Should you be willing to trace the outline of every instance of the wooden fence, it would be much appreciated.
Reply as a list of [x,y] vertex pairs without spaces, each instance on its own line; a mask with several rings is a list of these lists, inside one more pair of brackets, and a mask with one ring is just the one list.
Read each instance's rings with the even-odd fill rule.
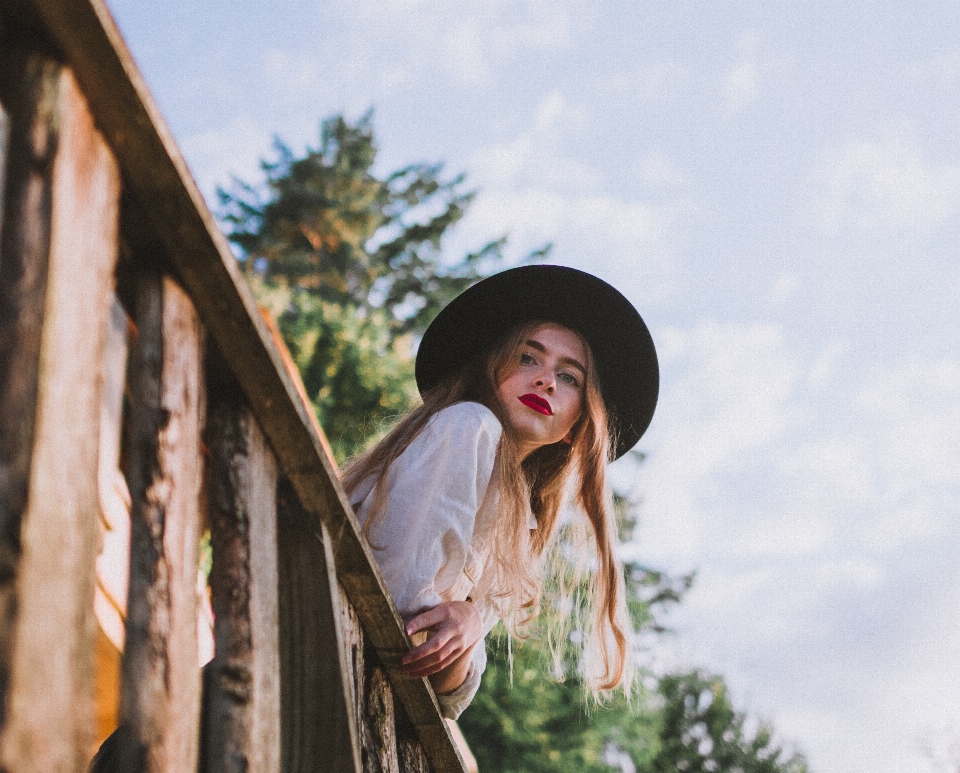
[[[14,773],[83,771],[89,762],[94,722],[95,569],[111,484],[129,512],[129,570],[124,612],[119,745],[125,771],[383,771],[464,771],[464,764],[426,680],[407,680],[397,668],[409,642],[339,484],[320,428],[183,162],[105,6],[100,0],[0,0],[0,769]],[[211,532],[215,657],[202,678],[197,662],[197,539],[205,527]]]

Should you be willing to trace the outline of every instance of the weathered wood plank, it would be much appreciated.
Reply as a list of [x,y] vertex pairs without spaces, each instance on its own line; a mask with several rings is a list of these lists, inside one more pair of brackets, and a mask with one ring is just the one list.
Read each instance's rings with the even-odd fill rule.
[[211,407],[208,415],[207,444],[209,451],[208,513],[213,551],[213,568],[210,577],[215,618],[216,653],[212,664],[206,701],[205,736],[205,773],[280,773],[280,668],[277,636],[278,567],[276,517],[277,473],[273,455],[240,395],[217,393],[215,402],[211,392]]
[[[31,315],[30,328],[19,327],[34,344],[42,310],[32,444],[19,448],[21,466],[29,453],[29,480],[19,537],[21,554],[16,582],[17,619],[12,644],[7,718],[1,752],[5,769],[20,771],[76,771],[85,765],[92,734],[92,660],[94,625],[92,611],[98,511],[97,470],[103,342],[117,248],[119,170],[90,113],[71,72],[48,61],[30,59],[30,80],[45,93],[38,101],[48,116],[32,125],[41,129],[25,162],[29,169],[14,216],[28,218],[27,222],[7,220],[12,240],[34,260],[43,260],[44,229],[50,229],[45,297]],[[43,267],[17,260],[28,290],[39,295]],[[48,189],[36,164],[49,159],[55,140],[51,184]],[[16,544],[16,513],[7,512],[7,545]],[[5,241],[4,263],[14,245]],[[20,394],[20,407],[30,402],[29,395]],[[30,358],[21,340],[20,355]]]
[[250,406],[305,510],[322,521],[332,538],[338,576],[373,642],[392,683],[437,771],[461,771],[464,766],[440,714],[427,680],[407,680],[398,670],[399,656],[410,646],[369,551],[312,421],[309,406],[304,404],[262,319],[225,240],[206,207],[102,0],[29,0],[73,64],[137,199],[145,205],[152,229],[161,240],[224,357],[250,401]]
[[201,435],[204,400],[202,377],[202,329],[192,303],[180,287],[169,278],[145,273],[140,279],[134,318],[137,328],[129,376],[131,412],[128,434],[130,492],[132,499],[131,526],[131,559],[121,700],[122,733],[121,770],[170,773],[197,769],[201,676],[197,665],[196,590],[200,511]]
[[283,755],[282,769],[291,773],[361,773],[358,729],[350,700],[349,664],[344,659],[345,644],[332,589],[336,581],[332,558],[320,524],[302,508],[289,483],[283,480],[278,490],[278,540],[281,559],[279,576],[280,598],[279,609],[281,668],[281,726]]
[[401,773],[430,773],[430,768],[429,763],[423,749],[415,739],[407,737],[400,737],[398,740],[398,753]]
[[11,118],[8,144],[10,161],[3,217],[10,224],[2,231],[0,245],[0,725],[5,717],[16,606],[15,581],[20,559],[20,524],[26,505],[35,420],[41,331],[46,289],[49,250],[53,160],[58,138],[58,86],[61,70],[59,62],[13,49],[0,62],[0,83]]
[[335,599],[334,606],[338,613],[340,629],[342,634],[343,660],[348,666],[348,681],[349,703],[353,710],[357,730],[363,727],[365,719],[365,709],[363,697],[366,693],[366,676],[367,644],[360,621],[341,585],[338,581],[333,588]]
[[400,773],[397,751],[396,724],[392,689],[383,668],[376,664],[375,659],[369,659],[366,684],[367,691],[364,697],[364,735],[363,744],[365,773]]

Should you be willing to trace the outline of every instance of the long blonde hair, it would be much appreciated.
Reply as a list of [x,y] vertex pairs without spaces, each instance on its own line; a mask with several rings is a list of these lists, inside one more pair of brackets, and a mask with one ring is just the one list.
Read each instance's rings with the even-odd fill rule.
[[[585,604],[588,614],[585,648],[595,664],[585,676],[594,690],[608,690],[629,679],[626,611],[622,573],[615,551],[617,537],[612,505],[605,481],[605,469],[613,444],[589,346],[583,341],[587,356],[582,415],[571,430],[571,442],[545,445],[522,460],[495,390],[518,364],[522,349],[535,330],[548,323],[537,319],[516,327],[485,355],[477,358],[421,396],[424,403],[409,413],[373,448],[347,465],[341,480],[349,496],[372,475],[377,475],[374,497],[364,529],[369,534],[370,525],[386,506],[386,486],[381,486],[391,466],[438,411],[460,402],[475,401],[491,409],[504,427],[496,457],[494,478],[499,486],[499,511],[492,540],[493,575],[489,594],[512,634],[523,637],[525,625],[538,614],[546,560],[572,473],[576,473],[575,503],[588,519],[595,563]],[[536,529],[528,529],[529,512],[536,518]],[[552,632],[552,638],[567,632]]]

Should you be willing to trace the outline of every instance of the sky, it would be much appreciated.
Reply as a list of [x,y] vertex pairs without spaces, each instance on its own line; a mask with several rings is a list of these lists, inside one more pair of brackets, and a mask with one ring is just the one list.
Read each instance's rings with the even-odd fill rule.
[[316,144],[320,119],[341,112],[355,120],[372,106],[382,173],[413,162],[444,162],[451,177],[462,171],[479,194],[445,247],[453,257],[506,233],[512,262],[550,241],[553,261],[591,271],[622,289],[643,314],[658,346],[663,382],[657,415],[639,447],[648,457],[639,468],[618,467],[614,476],[641,497],[641,523],[630,554],[668,572],[698,571],[695,588],[666,622],[678,632],[649,657],[658,667],[701,666],[725,674],[737,706],[774,723],[781,739],[805,752],[815,773],[904,773],[955,770],[960,761],[960,494],[960,259],[960,2],[648,0],[276,0],[182,0],[173,4],[114,0],[109,5],[207,200],[234,175],[252,182],[276,135],[297,151]]

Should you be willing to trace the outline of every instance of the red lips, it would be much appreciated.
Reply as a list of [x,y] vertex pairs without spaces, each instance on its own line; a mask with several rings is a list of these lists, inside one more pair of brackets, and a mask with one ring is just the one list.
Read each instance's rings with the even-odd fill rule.
[[543,398],[534,394],[527,394],[517,398],[526,406],[547,416],[551,416],[553,412],[549,403]]

